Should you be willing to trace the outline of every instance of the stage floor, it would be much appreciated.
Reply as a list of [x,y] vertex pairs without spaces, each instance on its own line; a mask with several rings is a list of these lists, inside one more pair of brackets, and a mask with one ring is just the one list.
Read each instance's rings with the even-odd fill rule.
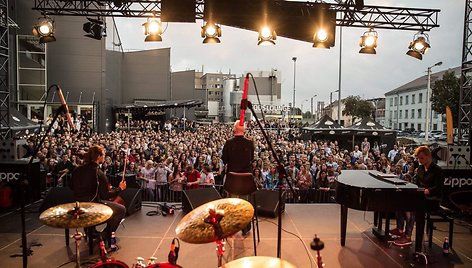
[[[315,234],[325,243],[325,248],[321,253],[326,267],[417,267],[425,266],[415,262],[412,257],[414,246],[406,248],[390,247],[373,236],[371,231],[373,213],[353,210],[349,209],[348,216],[346,247],[340,247],[340,206],[336,204],[287,204],[283,219],[283,227],[281,252],[282,258],[299,267],[316,267],[315,261],[316,253],[309,248]],[[155,210],[155,207],[143,206],[142,210],[128,217],[117,233],[119,250],[111,254],[113,258],[124,262],[131,267],[137,257],[147,258],[153,256],[160,262],[167,261],[170,245],[175,233],[175,228],[184,214],[178,210],[175,215],[166,216],[147,216],[146,212]],[[65,246],[64,229],[56,229],[41,225],[38,221],[38,213],[27,213],[28,243],[39,243],[43,246],[32,246],[33,254],[28,257],[28,267],[57,267],[66,262],[74,259],[75,247],[72,239],[69,247]],[[442,255],[442,242],[447,233],[447,224],[438,223],[434,235],[432,249],[428,249],[425,242],[425,251],[430,257],[430,267],[472,267],[472,240],[471,225],[463,223],[454,225],[454,248],[451,255],[446,257]],[[19,213],[13,213],[0,216],[0,267],[21,267],[22,257],[12,258],[9,256],[21,252],[20,225]],[[205,244],[197,245],[181,242],[178,264],[184,267],[196,267],[201,268],[217,266],[215,244]],[[258,255],[275,257],[277,253],[277,219],[259,217],[260,240],[257,248]],[[252,233],[244,238],[240,232],[227,241],[225,257],[228,261],[254,254]],[[82,262],[99,257],[97,244],[93,256],[89,256],[86,242],[82,241],[80,246]],[[74,263],[70,263],[62,267],[74,267]]]

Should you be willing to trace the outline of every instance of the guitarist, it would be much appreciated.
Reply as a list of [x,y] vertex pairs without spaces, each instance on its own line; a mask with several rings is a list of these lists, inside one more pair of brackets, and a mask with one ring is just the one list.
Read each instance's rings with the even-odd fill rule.
[[110,187],[106,175],[100,170],[99,165],[103,163],[105,158],[105,152],[103,147],[94,144],[85,154],[84,157],[84,165],[77,167],[72,174],[72,182],[71,187],[74,193],[75,200],[83,202],[97,202],[102,203],[108,206],[113,210],[113,214],[107,222],[107,225],[101,235],[102,240],[109,241],[111,232],[115,232],[123,218],[125,217],[126,209],[123,205],[111,201],[107,201],[117,197],[120,192],[126,189],[126,181],[122,180],[117,188]]

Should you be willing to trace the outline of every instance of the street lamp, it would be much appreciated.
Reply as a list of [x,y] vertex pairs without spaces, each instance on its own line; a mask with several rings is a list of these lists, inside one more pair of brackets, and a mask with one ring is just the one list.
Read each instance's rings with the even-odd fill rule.
[[338,90],[340,89],[330,92],[330,105],[333,103],[332,98],[332,94],[340,91]]
[[296,119],[295,118],[295,106],[296,108],[295,101],[296,85],[296,63],[297,57],[292,57],[292,59],[294,63],[294,71],[293,88],[293,97],[292,120]]
[[310,98],[311,100],[311,114],[312,118],[316,117],[314,115],[313,104],[313,100],[316,96],[317,98],[317,94],[316,94]]
[[425,138],[427,142],[429,139],[429,123],[430,111],[429,113],[430,105],[430,97],[431,77],[431,70],[433,67],[442,65],[442,63],[441,61],[427,68],[427,81],[426,100],[426,113],[425,132]]

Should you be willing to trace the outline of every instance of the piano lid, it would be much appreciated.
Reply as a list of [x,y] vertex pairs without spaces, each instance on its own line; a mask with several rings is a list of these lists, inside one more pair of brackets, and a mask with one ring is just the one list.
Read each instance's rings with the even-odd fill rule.
[[391,189],[418,189],[418,186],[412,183],[407,183],[403,185],[401,184],[396,184],[389,182],[385,180],[381,180],[369,174],[370,170],[342,170],[342,173],[336,178],[337,182],[343,184],[348,185],[353,187],[366,188],[376,189],[380,188]]

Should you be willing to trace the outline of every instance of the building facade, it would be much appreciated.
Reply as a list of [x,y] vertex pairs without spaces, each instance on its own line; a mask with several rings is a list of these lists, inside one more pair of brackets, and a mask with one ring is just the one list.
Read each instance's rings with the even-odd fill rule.
[[[386,93],[385,94],[385,126],[397,130],[407,130],[424,131],[426,126],[427,84],[428,76],[424,75],[397,88]],[[438,130],[443,131],[446,129],[445,125],[446,123],[444,114],[440,114],[430,109],[431,113],[430,118],[430,130]],[[459,77],[460,73],[460,67],[455,67],[457,68],[442,71],[431,74],[431,86],[437,80],[441,79],[446,71],[454,71]]]

